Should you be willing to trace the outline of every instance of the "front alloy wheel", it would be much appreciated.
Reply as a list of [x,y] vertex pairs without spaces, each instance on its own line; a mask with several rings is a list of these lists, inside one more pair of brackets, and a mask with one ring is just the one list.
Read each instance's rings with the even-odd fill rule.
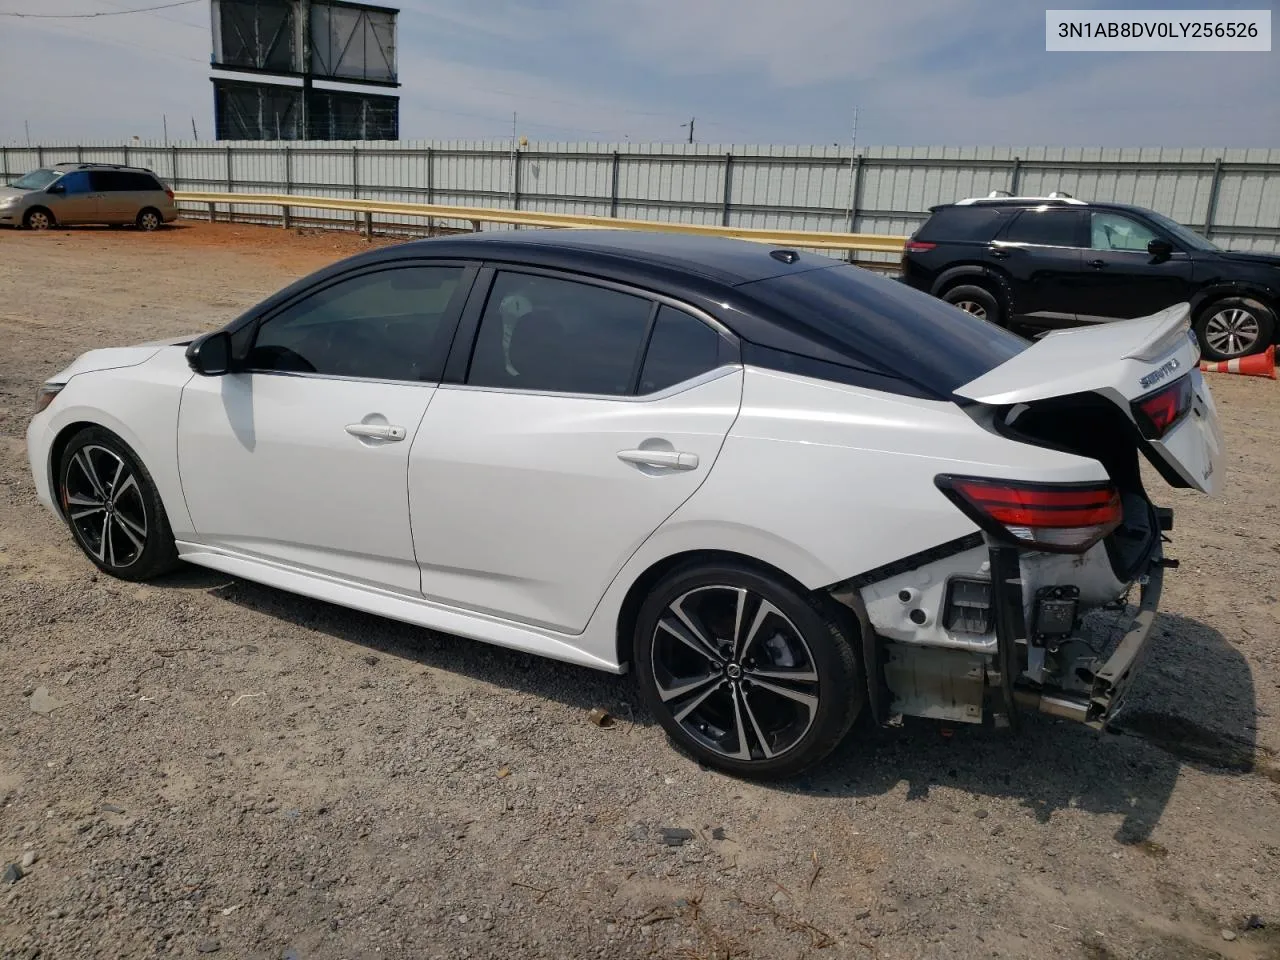
[[852,643],[823,607],[775,578],[743,567],[685,571],[662,584],[645,605],[638,627],[636,655],[642,690],[651,710],[676,742],[706,764],[750,776],[790,776],[828,755],[848,730],[863,701]]
[[178,562],[175,544],[160,497],[148,472],[124,442],[103,428],[93,427],[80,431],[66,446],[60,462],[58,494],[62,511],[78,545],[96,566],[113,576],[127,580],[146,580],[168,571]]
[[67,517],[79,541],[94,560],[120,570],[127,568],[139,560],[144,550],[148,534],[147,510],[137,478],[121,456],[103,446],[87,445],[80,448],[70,459],[64,483],[63,502]]

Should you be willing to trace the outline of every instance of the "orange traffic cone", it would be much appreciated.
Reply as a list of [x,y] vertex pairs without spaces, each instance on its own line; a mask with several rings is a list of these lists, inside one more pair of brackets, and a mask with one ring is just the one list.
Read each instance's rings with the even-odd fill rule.
[[1207,372],[1221,372],[1277,379],[1275,359],[1275,346],[1271,345],[1264,352],[1226,361],[1216,362],[1201,361],[1200,370]]

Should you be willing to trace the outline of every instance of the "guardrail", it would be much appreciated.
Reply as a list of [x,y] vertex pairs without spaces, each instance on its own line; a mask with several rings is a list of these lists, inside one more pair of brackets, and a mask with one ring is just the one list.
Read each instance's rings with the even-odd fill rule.
[[501,209],[280,194],[192,192],[181,191],[174,194],[178,202],[208,204],[209,220],[216,220],[218,206],[227,206],[229,219],[235,206],[281,207],[280,218],[285,229],[292,225],[294,208],[346,211],[363,216],[363,230],[366,236],[374,235],[374,214],[426,218],[429,222],[438,220],[470,223],[477,232],[485,222],[545,228],[623,229],[724,237],[804,248],[853,252],[901,253],[906,237],[887,235],[733,227]]

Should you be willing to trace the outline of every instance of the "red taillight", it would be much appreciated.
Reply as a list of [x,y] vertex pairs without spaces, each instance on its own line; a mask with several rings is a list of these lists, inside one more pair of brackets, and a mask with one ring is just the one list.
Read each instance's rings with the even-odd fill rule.
[[1144,435],[1149,439],[1158,439],[1179,422],[1192,407],[1193,387],[1189,376],[1184,376],[1172,384],[1136,401],[1132,405],[1136,419]]
[[937,248],[935,243],[912,240],[908,240],[904,245],[905,252],[926,252]]
[[939,476],[936,481],[939,488],[981,527],[999,538],[1035,549],[1059,552],[1084,552],[1106,536],[1122,521],[1122,506],[1118,491],[1110,483],[1062,484],[1029,483],[978,478]]
[[174,200],[174,191],[169,188],[165,188],[165,192],[167,196],[170,200]]

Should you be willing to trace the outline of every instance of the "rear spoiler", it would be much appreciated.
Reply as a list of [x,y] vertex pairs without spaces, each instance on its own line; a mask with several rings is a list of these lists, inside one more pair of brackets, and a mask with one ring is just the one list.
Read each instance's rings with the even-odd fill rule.
[[1194,337],[1190,332],[1190,307],[1185,301],[1145,317],[1055,331],[1041,338],[1003,364],[953,391],[956,396],[990,405],[1007,405],[1089,392],[1109,393],[1127,401],[1143,394],[1176,371],[1182,372],[1182,362],[1174,355]]

